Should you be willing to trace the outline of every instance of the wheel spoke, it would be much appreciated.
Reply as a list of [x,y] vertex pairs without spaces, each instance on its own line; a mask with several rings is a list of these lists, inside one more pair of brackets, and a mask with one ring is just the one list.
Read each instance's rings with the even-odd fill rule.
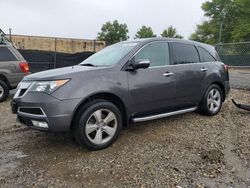
[[105,124],[106,123],[107,124],[114,120],[115,120],[115,116],[114,113],[110,112],[109,112],[105,119],[103,120]]
[[108,126],[104,126],[106,127],[103,127],[103,131],[107,133],[109,136],[113,136],[115,133],[116,129]]
[[101,144],[102,142],[102,133],[101,129],[100,129],[96,131],[96,134],[93,141],[95,144]]
[[214,99],[213,103],[215,107],[219,107],[220,103],[219,101],[215,100]]
[[4,87],[0,86],[0,96],[1,98],[4,92],[3,88]]
[[219,98],[220,96],[218,91],[216,89],[216,91],[213,96],[215,99]]
[[86,127],[86,133],[89,134],[95,131],[96,131],[98,126],[95,124],[87,124]]
[[101,122],[102,120],[102,111],[100,110],[98,110],[93,113],[95,114],[93,114],[96,121],[97,122]]
[[213,96],[213,90],[211,90],[208,95],[208,97],[210,100]]
[[213,99],[208,99],[207,103],[208,105],[212,103],[213,101]]
[[213,88],[210,92],[210,94],[212,97],[214,93],[214,89]]
[[213,113],[214,109],[214,103],[211,103],[210,105],[210,109]]

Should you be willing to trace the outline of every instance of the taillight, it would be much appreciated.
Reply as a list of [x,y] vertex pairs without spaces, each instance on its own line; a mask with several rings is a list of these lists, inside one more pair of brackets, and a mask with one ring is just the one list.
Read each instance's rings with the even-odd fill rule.
[[19,66],[22,72],[25,73],[29,73],[29,66],[27,62],[23,62],[19,63]]
[[227,73],[228,71],[228,65],[224,64],[224,68]]

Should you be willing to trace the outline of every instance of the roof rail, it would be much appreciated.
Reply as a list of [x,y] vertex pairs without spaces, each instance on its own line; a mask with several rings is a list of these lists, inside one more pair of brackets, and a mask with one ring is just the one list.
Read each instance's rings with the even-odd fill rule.
[[0,29],[0,44],[12,45],[12,42],[8,39],[7,35],[3,32],[1,28]]

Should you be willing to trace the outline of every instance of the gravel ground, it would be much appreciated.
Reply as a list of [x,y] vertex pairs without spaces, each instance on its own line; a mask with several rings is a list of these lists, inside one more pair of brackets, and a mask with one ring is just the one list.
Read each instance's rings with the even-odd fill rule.
[[250,91],[232,90],[223,107],[221,113],[213,117],[202,116],[197,113],[189,113],[146,123],[138,124],[123,132],[113,146],[101,151],[91,152],[77,145],[70,134],[59,134],[45,133],[32,130],[20,125],[15,122],[15,116],[10,113],[9,100],[0,104],[0,187],[81,187],[187,187],[250,187],[250,112],[237,109],[229,100],[233,98],[242,103],[250,103]]

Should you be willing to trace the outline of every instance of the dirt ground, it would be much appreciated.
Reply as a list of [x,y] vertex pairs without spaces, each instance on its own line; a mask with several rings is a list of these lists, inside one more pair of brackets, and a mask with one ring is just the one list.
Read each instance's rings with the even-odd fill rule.
[[146,123],[138,124],[123,132],[113,146],[101,151],[91,152],[77,145],[70,134],[59,134],[45,133],[31,130],[15,122],[15,116],[11,114],[9,106],[10,100],[0,104],[0,187],[80,187],[179,187],[250,187],[250,113],[236,108],[229,99],[233,98],[242,103],[250,103],[250,91],[232,90],[223,107],[221,113],[213,117],[202,116],[197,113],[189,113]]

